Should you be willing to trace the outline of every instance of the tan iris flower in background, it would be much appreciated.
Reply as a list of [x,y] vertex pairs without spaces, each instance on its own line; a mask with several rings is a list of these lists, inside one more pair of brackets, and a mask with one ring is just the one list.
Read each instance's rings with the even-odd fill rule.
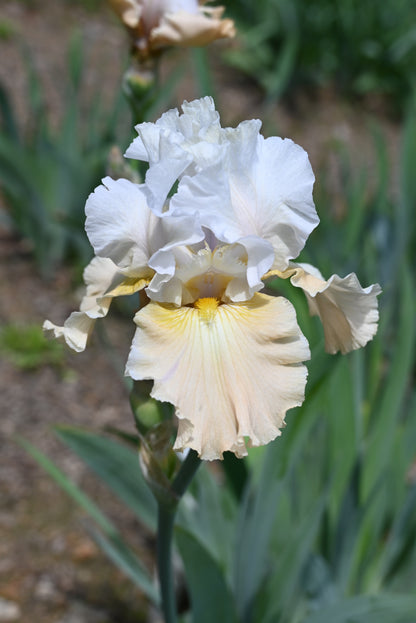
[[221,18],[225,7],[208,7],[200,4],[195,0],[110,0],[111,5],[128,29],[140,58],[144,59],[158,52],[165,47],[172,46],[203,46],[217,39],[235,37],[234,21]]

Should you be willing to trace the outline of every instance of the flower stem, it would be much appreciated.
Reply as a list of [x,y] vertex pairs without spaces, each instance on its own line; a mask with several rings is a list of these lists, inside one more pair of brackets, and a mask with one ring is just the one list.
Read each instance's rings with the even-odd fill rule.
[[177,619],[176,614],[176,604],[172,560],[172,545],[173,529],[175,517],[175,510],[165,508],[159,503],[158,514],[157,560],[161,596],[162,610],[164,615],[165,623],[176,623]]
[[158,524],[157,547],[157,561],[162,603],[162,610],[164,615],[165,623],[177,623],[177,617],[174,580],[172,562],[172,544],[175,518],[177,507],[181,498],[185,492],[197,470],[201,462],[196,452],[191,450],[181,467],[171,486],[172,491],[175,495],[177,501],[173,506],[171,501],[165,504],[160,499],[158,502]]
[[185,492],[193,478],[198,468],[202,461],[195,450],[190,450],[187,456],[173,482],[172,489],[180,499]]

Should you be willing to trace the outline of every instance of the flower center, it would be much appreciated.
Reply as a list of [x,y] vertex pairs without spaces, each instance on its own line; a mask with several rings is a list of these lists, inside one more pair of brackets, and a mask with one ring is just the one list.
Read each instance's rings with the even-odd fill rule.
[[225,291],[228,284],[232,278],[232,276],[211,271],[208,271],[191,279],[185,284],[187,289],[195,299],[206,300],[212,298],[215,300],[220,299]]
[[200,315],[203,320],[207,321],[211,321],[214,317],[217,309],[220,303],[219,299],[215,297],[203,297],[205,298],[200,298],[195,301],[194,306],[198,310]]

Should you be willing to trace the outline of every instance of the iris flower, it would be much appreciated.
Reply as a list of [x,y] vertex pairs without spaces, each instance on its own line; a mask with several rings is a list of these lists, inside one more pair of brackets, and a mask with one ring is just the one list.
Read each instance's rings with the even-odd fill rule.
[[225,7],[212,7],[200,6],[197,0],[110,0],[111,4],[129,31],[134,41],[134,45],[143,59],[167,46],[203,46],[217,39],[232,37],[236,34],[233,21],[229,19],[221,19]]
[[86,230],[96,256],[85,272],[87,291],[79,312],[73,312],[62,328],[46,321],[45,328],[77,350],[83,350],[95,319],[107,314],[112,297],[144,290],[146,302],[134,316],[136,329],[125,371],[134,380],[153,379],[153,398],[174,404],[178,425],[175,449],[193,448],[205,460],[221,458],[225,450],[244,457],[248,446],[265,445],[279,435],[288,410],[303,403],[307,373],[304,362],[310,358],[309,344],[298,326],[294,306],[285,298],[261,293],[265,280],[271,277],[287,280],[305,292],[312,315],[318,315],[323,323],[326,349],[331,353],[351,351],[365,345],[376,333],[378,317],[377,298],[381,288],[376,284],[363,289],[354,273],[342,278],[335,275],[326,280],[315,267],[294,262],[319,221],[312,198],[314,176],[306,152],[288,139],[261,136],[259,120],[244,121],[236,128],[222,128],[211,97],[182,104],[183,113],[171,109],[156,122],[137,125],[138,136],[126,151],[126,156],[149,162],[145,182],[139,185],[123,179],[114,181],[107,177],[88,199],[86,206]]

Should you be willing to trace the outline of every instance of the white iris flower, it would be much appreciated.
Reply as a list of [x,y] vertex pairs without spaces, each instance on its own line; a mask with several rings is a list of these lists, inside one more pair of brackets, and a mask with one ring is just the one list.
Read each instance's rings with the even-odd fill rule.
[[[91,263],[85,273],[87,292],[79,311],[72,314],[62,328],[46,321],[45,327],[77,350],[83,350],[95,319],[106,315],[112,297],[145,289],[149,302],[135,314],[136,330],[125,372],[135,380],[154,379],[153,398],[174,404],[179,424],[174,449],[194,448],[204,460],[221,458],[225,450],[244,457],[247,446],[260,446],[279,436],[287,410],[303,403],[307,372],[303,362],[310,358],[309,346],[297,323],[294,307],[287,299],[259,293],[267,277],[278,276],[305,290],[311,313],[322,318],[328,352],[346,352],[364,346],[375,334],[378,320],[377,297],[381,290],[377,284],[363,289],[354,273],[342,279],[336,275],[327,280],[312,266],[293,262],[319,221],[312,198],[314,177],[306,152],[290,140],[273,137],[265,139],[259,134],[260,121],[245,121],[236,128],[222,128],[211,97],[183,104],[183,115],[172,109],[156,122],[137,125],[138,135],[125,155],[150,162],[144,185],[106,178],[86,202],[86,230],[97,257]],[[176,191],[169,197],[173,185],[178,182]]]

